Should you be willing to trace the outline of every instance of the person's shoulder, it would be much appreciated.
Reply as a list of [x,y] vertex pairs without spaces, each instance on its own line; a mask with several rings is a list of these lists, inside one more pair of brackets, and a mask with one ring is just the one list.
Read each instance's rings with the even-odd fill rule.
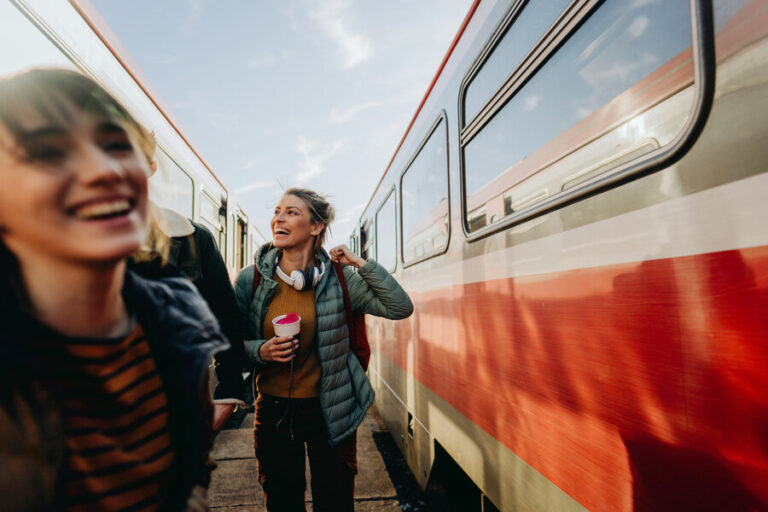
[[214,236],[209,229],[205,226],[194,221],[190,221],[194,230],[193,236],[197,238],[202,239],[208,242],[215,243],[215,239]]
[[238,274],[235,280],[236,287],[242,287],[247,285],[251,286],[253,280],[255,275],[255,265],[251,264],[241,269]]

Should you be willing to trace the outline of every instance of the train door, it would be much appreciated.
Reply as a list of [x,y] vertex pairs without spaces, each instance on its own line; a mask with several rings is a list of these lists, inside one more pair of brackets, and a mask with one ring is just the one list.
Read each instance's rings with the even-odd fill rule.
[[235,265],[237,270],[238,270],[248,265],[248,228],[246,219],[244,219],[242,215],[238,214],[236,218],[235,227]]

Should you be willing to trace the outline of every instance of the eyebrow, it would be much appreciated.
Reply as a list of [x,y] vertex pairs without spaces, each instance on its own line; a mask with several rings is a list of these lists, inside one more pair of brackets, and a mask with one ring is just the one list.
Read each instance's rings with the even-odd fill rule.
[[41,128],[32,130],[21,134],[18,138],[23,142],[30,142],[41,138],[67,135],[68,132],[65,128],[57,126],[48,126]]
[[120,125],[116,123],[112,122],[106,122],[99,124],[96,130],[98,133],[109,134],[126,134],[126,130]]

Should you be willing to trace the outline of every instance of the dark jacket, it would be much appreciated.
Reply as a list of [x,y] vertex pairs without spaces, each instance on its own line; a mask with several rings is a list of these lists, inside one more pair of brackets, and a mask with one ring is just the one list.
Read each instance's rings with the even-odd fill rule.
[[[182,510],[196,485],[207,487],[213,465],[209,456],[213,445],[212,408],[207,383],[209,361],[212,354],[228,346],[218,328],[217,322],[194,288],[184,278],[144,279],[129,271],[126,276],[123,294],[127,307],[136,317],[147,337],[168,400],[170,436],[174,453],[173,475],[164,510]],[[63,457],[64,436],[61,419],[55,399],[55,382],[51,382],[37,360],[35,351],[25,339],[30,322],[9,307],[0,309],[0,325],[9,326],[0,333],[0,459],[3,467],[0,473],[0,498],[6,510],[49,510],[54,507],[59,473]]]
[[224,334],[230,343],[230,348],[216,355],[216,373],[218,384],[214,392],[214,400],[229,399],[244,401],[242,381],[242,371],[245,361],[243,343],[246,321],[237,304],[234,292],[225,263],[211,233],[204,227],[191,221],[194,228],[194,234],[184,237],[172,237],[169,262],[185,274],[192,282],[205,300],[218,321]]
[[[357,358],[349,348],[349,330],[347,325],[342,288],[329,257],[324,250],[319,254],[326,268],[325,274],[315,288],[316,345],[322,373],[320,382],[319,397],[330,444],[334,446],[356,430],[374,399],[374,392]],[[256,373],[272,363],[264,362],[259,356],[259,349],[264,343],[262,328],[268,308],[277,288],[273,275],[279,250],[267,243],[259,251],[256,266],[245,267],[236,280],[236,294],[239,306],[249,319],[246,346],[247,354],[256,367]],[[343,269],[353,310],[391,319],[405,319],[413,313],[413,306],[409,297],[387,270],[373,260],[369,261],[356,271],[348,266]],[[261,273],[261,282],[253,294],[253,279],[255,268]]]

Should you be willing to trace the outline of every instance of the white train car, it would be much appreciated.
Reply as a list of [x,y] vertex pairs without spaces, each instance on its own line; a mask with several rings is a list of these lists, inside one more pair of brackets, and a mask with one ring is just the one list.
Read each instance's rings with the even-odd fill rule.
[[768,510],[768,103],[768,0],[484,0],[475,2],[350,238],[354,249],[388,267],[413,298],[415,315],[399,323],[369,316],[366,320],[373,351],[369,375],[376,389],[378,407],[422,486],[447,467],[458,467],[476,487],[474,506],[505,510],[610,511],[647,510]]
[[265,239],[251,223],[243,210],[229,198],[228,190],[208,166],[174,121],[122,46],[98,13],[87,0],[0,0],[0,75],[10,74],[32,67],[54,66],[75,69],[88,74],[114,95],[140,122],[155,133],[158,143],[158,171],[150,181],[150,196],[152,200],[206,226],[214,235],[231,275],[252,261],[254,251]]

